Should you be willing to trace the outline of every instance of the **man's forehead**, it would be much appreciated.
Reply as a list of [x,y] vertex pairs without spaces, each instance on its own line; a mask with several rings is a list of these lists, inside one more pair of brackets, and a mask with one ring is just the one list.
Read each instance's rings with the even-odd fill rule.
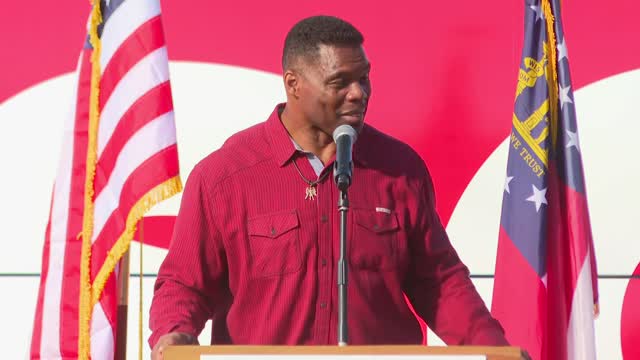
[[345,67],[350,67],[353,65],[368,66],[369,62],[362,46],[327,45],[321,44],[318,48],[317,56],[315,58],[315,63],[321,67],[325,68],[328,70]]
[[337,57],[341,56],[356,57],[361,57],[366,58],[366,54],[362,45],[352,45],[330,44],[319,44],[317,48],[317,52],[319,57],[325,56],[328,57]]

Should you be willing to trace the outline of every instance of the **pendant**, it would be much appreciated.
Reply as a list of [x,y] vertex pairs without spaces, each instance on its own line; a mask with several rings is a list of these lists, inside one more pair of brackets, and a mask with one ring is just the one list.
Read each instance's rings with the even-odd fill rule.
[[317,191],[315,185],[309,185],[306,189],[305,201],[306,200],[314,200],[317,196]]

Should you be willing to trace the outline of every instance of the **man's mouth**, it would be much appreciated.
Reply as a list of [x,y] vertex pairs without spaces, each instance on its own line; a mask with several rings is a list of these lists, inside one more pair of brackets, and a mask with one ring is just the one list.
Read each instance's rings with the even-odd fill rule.
[[365,110],[363,109],[358,109],[360,110],[355,110],[341,113],[340,116],[343,117],[356,117],[360,118],[364,117]]

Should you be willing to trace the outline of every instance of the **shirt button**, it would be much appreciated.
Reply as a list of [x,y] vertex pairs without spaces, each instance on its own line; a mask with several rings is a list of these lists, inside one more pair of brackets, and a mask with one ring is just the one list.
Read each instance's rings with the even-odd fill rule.
[[320,305],[321,308],[326,308],[327,304],[324,302],[323,301]]
[[322,260],[321,258],[321,263],[322,267],[325,267],[327,264],[327,260],[323,258]]
[[323,223],[325,223],[329,220],[328,219],[327,215],[322,215],[321,218],[321,222]]

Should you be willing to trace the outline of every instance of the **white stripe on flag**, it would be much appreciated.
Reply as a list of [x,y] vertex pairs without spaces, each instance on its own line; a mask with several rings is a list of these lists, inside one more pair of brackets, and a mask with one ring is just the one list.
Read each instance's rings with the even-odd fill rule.
[[[62,147],[53,194],[51,214],[49,261],[43,298],[40,352],[42,358],[60,358],[60,339],[61,295],[67,236],[69,206],[74,144],[74,132],[76,113],[76,96],[72,96],[71,106],[64,125]],[[82,53],[78,62],[73,85],[73,94],[77,94],[78,80],[82,59]]]
[[100,302],[98,302],[94,307],[92,314],[90,335],[91,343],[90,347],[91,357],[92,360],[114,360],[115,344],[113,336],[113,331]]
[[174,120],[174,112],[170,111],[158,117],[147,124],[131,137],[119,153],[112,173],[103,189],[95,200],[93,243],[102,230],[108,218],[111,214],[119,205],[122,188],[125,182],[134,170],[138,168],[142,163],[155,154],[171,145],[175,144],[176,140]]
[[594,320],[594,311],[592,282],[590,262],[590,252],[587,252],[578,279],[571,307],[571,311],[567,336],[567,359],[572,360],[596,360]]
[[133,67],[118,83],[104,107],[100,116],[98,136],[98,158],[100,157],[117,124],[129,108],[141,97],[156,86],[169,80],[168,60],[166,47],[162,47],[150,53]]
[[136,0],[128,0],[123,2],[109,18],[105,24],[101,39],[102,46],[100,59],[101,71],[104,72],[113,55],[125,40],[143,24],[154,17],[160,15],[160,5],[159,1]]
[[427,327],[427,345],[430,346],[446,346],[446,343],[431,330],[431,328]]

